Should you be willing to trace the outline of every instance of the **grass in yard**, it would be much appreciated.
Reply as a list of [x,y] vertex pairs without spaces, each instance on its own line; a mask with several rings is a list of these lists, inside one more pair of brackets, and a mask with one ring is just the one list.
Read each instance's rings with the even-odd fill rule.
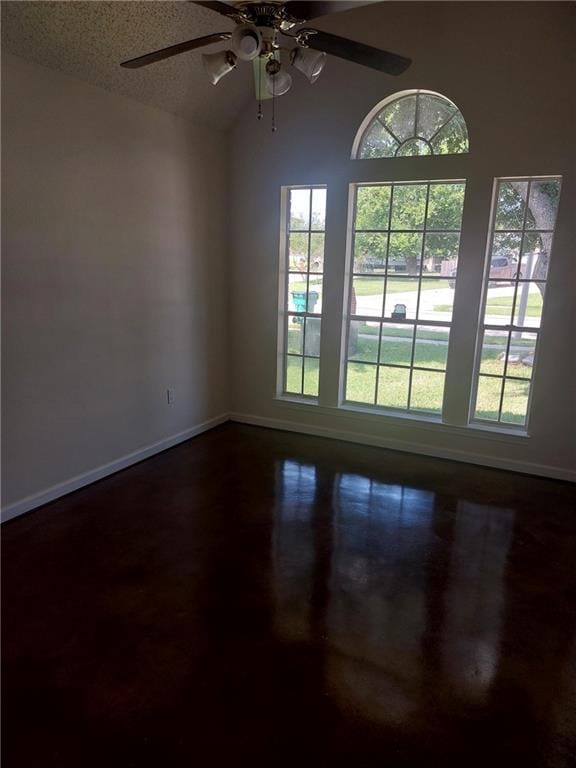
[[[354,288],[356,296],[378,295],[383,293],[384,289],[384,276],[380,277],[364,277],[354,280]],[[416,293],[418,288],[418,280],[403,280],[395,278],[388,280],[386,287],[387,294],[412,292]],[[441,280],[427,279],[422,281],[422,290],[429,290],[443,288],[447,287],[447,282]]]
[[[317,278],[311,274],[309,284],[309,290],[313,291],[314,290],[319,291],[322,287],[322,277],[320,274]],[[290,292],[306,292],[306,286],[307,284],[305,278],[301,281],[295,282],[290,282]]]
[[[509,315],[511,310],[513,297],[500,297],[488,298],[487,305],[487,310],[489,314],[496,315]],[[526,311],[526,316],[536,317],[540,316],[542,309],[542,297],[540,293],[531,292],[528,296]],[[516,314],[518,311],[518,307],[520,296],[518,296],[516,304]]]
[[[411,281],[388,281],[387,288],[387,293],[407,292],[416,290],[415,283]],[[433,290],[448,288],[448,282],[444,280],[424,279],[421,282],[422,290]]]
[[[424,371],[414,370],[413,375],[410,410],[441,413],[445,374],[441,371]],[[377,404],[385,407],[406,409],[408,399],[409,369],[384,366],[380,366]],[[373,405],[376,398],[376,366],[365,363],[349,362],[347,372],[346,400]]]
[[[285,379],[285,392],[289,394],[301,394],[318,397],[319,373],[319,359],[306,357],[287,356]],[[302,365],[304,365],[304,385],[302,389]]]
[[[415,365],[422,367],[440,369],[445,368],[448,342],[448,331],[435,331],[418,329],[414,355]],[[402,328],[384,325],[380,353],[380,362],[395,365],[409,365],[411,360],[412,352],[413,327],[409,326]],[[368,325],[360,321],[353,321],[350,331],[348,356],[350,360],[366,362],[377,362],[379,341],[378,326]]]
[[[508,336],[485,332],[481,354],[480,373],[499,375],[503,375]],[[508,375],[529,379],[532,374],[532,366],[522,360],[534,354],[535,348],[535,339],[513,339],[510,344],[508,370]]]
[[[385,407],[406,409],[408,404],[409,368],[398,368],[385,365],[380,366],[378,393],[376,393],[376,365],[369,365],[366,361],[376,361],[378,352],[378,336],[363,335],[361,324],[352,359],[359,362],[349,362],[347,373],[346,400],[369,404],[377,404]],[[444,384],[444,374],[442,370],[435,371],[413,371],[411,400],[410,409],[437,413],[441,412]],[[385,328],[381,349],[381,361],[393,365],[409,365],[412,352],[412,328]],[[416,363],[423,367],[441,369],[445,366],[448,333],[420,332],[418,340],[435,341],[434,336],[440,336],[442,341],[436,339],[437,343],[417,344],[414,354]],[[425,339],[426,335],[432,339]]]
[[[378,393],[376,393],[376,365],[369,362],[376,363],[378,347],[377,327],[359,324],[359,333],[355,350],[347,369],[346,400],[371,405],[375,403],[384,407],[406,409],[408,405],[408,391],[409,369],[380,365]],[[417,345],[414,357],[416,365],[437,370],[413,372],[410,410],[440,414],[442,409],[447,345],[447,334],[440,331],[424,331],[419,337],[435,343]],[[530,382],[506,380],[501,422],[511,424],[524,425],[529,391]],[[409,363],[406,348],[412,333],[412,328],[386,328],[381,351],[381,362],[397,365]],[[481,376],[476,409],[476,418],[497,421],[501,387],[501,380]],[[482,368],[483,373],[503,373],[503,364],[499,359],[506,348],[506,336],[489,337],[484,346]],[[523,339],[512,340],[510,349],[511,355],[522,355],[533,350],[535,342]],[[516,364],[508,369],[515,376],[530,376],[531,367],[521,364]]]
[[[502,404],[502,411],[501,422],[507,424],[514,424],[521,425],[525,424],[530,386],[530,382],[517,381],[508,379],[504,385],[504,396]],[[480,376],[475,411],[475,418],[493,421],[497,421],[502,387],[502,379],[492,378]]]
[[[445,374],[441,371],[422,371],[414,370],[413,375],[410,410],[441,414]],[[409,369],[380,366],[379,383],[376,404],[389,408],[407,409]],[[376,392],[376,366],[365,363],[349,362],[347,372],[346,400],[369,405],[374,405]],[[529,392],[530,382],[506,380],[501,423],[523,425],[525,421]],[[481,376],[475,413],[475,418],[497,421],[500,398],[501,380]]]
[[[489,298],[486,305],[487,314],[495,316],[510,316],[513,298],[511,295],[507,297],[497,297]],[[530,293],[528,299],[526,310],[526,316],[531,317],[540,317],[542,309],[542,296],[538,293]],[[434,310],[439,312],[452,311],[451,305],[441,304],[434,306]],[[516,306],[516,313],[518,313],[518,298]]]
[[[355,290],[356,296],[378,295],[383,293],[384,283],[384,277],[367,277],[355,282]],[[387,282],[387,293],[416,292],[418,284],[416,280],[402,280],[394,279]],[[443,288],[447,288],[447,282],[441,280],[427,279],[422,281],[422,290],[429,290]],[[306,280],[290,284],[290,290],[302,292],[306,290]],[[322,277],[315,279],[311,276],[310,283],[310,290],[321,285]]]
[[[388,337],[392,336],[406,338],[412,338],[412,326],[407,325],[403,327],[400,327],[387,323],[384,329],[384,336]],[[373,335],[378,336],[379,332],[378,323],[368,325],[360,321],[351,321],[358,322],[358,332],[362,335]],[[441,341],[446,339],[446,331],[437,331],[427,330],[425,331],[419,330],[419,338],[433,340],[437,340]]]

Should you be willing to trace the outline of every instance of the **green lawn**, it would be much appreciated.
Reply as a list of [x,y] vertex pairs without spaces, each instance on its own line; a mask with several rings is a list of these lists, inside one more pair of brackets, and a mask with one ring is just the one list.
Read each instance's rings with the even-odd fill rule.
[[[318,396],[319,368],[319,359],[306,357],[307,358],[287,356],[285,390],[289,394],[301,394],[314,396]],[[304,362],[304,388],[302,391],[302,365]]]
[[[396,326],[384,323],[384,336],[388,337],[392,336],[396,336],[404,338],[412,338],[413,333],[412,326]],[[373,335],[378,336],[379,332],[379,324],[376,320],[374,324],[369,325],[364,321],[352,321],[357,327],[358,332],[362,335]],[[422,339],[437,340],[441,341],[446,339],[446,335],[447,331],[419,330],[418,336]]]
[[[359,280],[355,279],[354,286],[356,296],[365,296],[382,294],[384,289],[384,279],[377,277],[367,277]],[[387,282],[387,293],[417,292],[417,281],[413,280],[404,280],[396,278]],[[431,279],[426,279],[422,281],[422,290],[430,290],[448,287],[446,281]],[[302,292],[306,290],[306,281],[304,280],[290,284],[290,291],[295,291]],[[322,277],[315,278],[311,276],[310,281],[310,289],[314,291],[314,286],[321,287]]]
[[[306,292],[306,280],[302,280],[294,283],[291,282],[289,288],[291,292]],[[322,276],[314,277],[311,274],[309,284],[311,290],[317,290],[322,287]]]
[[[445,369],[446,361],[448,343],[448,332],[419,331],[414,352],[414,365],[436,369]],[[383,331],[380,353],[380,362],[395,365],[410,365],[412,354],[412,345],[413,329],[409,327],[405,328],[390,328],[385,327]],[[349,359],[360,362],[377,362],[379,337],[376,333],[365,334],[363,329],[367,328],[365,324],[357,323],[356,327],[352,329],[349,346]],[[377,331],[376,327],[369,330]],[[438,343],[429,343],[434,340]]]
[[[443,396],[448,334],[441,331],[425,331],[417,338],[438,343],[416,344],[414,355],[414,365],[437,370],[425,371],[414,371],[413,376],[410,410],[441,414]],[[376,362],[378,346],[378,328],[358,323],[359,333],[353,358],[348,364],[346,400],[367,404],[374,404],[376,391],[376,365],[371,364]],[[513,424],[524,424],[530,384],[531,367],[520,363],[509,365],[509,371],[513,376],[526,377],[527,382],[507,380],[503,407],[502,422]],[[407,409],[409,369],[380,365],[377,404],[385,407]],[[381,349],[381,363],[409,366],[412,351],[411,328],[385,328]],[[497,420],[500,397],[501,380],[482,378],[478,393],[476,418]],[[482,373],[503,374],[502,354],[506,348],[507,338],[493,336],[484,348],[482,359]],[[520,355],[531,352],[535,346],[532,340],[511,340],[511,355]]]
[[[499,375],[504,375],[504,360],[507,343],[507,336],[487,335],[484,341],[481,356],[480,373]],[[522,362],[522,358],[534,353],[536,341],[527,339],[512,339],[510,345],[508,371],[508,375],[527,379],[531,378],[532,366]]]
[[[498,315],[509,315],[511,310],[513,297],[499,297],[489,298],[487,302],[487,307],[489,314]],[[542,307],[542,297],[540,293],[529,293],[528,298],[526,312],[527,316],[538,317],[541,315]],[[516,313],[518,310],[518,298],[517,300]]]
[[[444,383],[444,371],[414,371],[412,388],[411,409],[437,413],[441,412]],[[409,369],[380,366],[379,381],[377,397],[377,404],[386,407],[407,409],[407,404],[409,377]],[[347,372],[346,400],[373,405],[375,400],[376,380],[376,366],[365,363],[349,362]]]
[[[383,293],[384,287],[384,282],[383,278],[374,277],[360,278],[355,278],[354,285],[356,296],[378,295]],[[416,292],[418,287],[417,280],[404,280],[395,278],[388,280],[386,288],[387,293]],[[429,279],[422,279],[422,290],[429,290],[443,288],[447,287],[447,281]]]
[[[420,366],[435,369],[431,371],[414,371],[410,409],[441,413],[448,339],[448,332],[420,331],[414,351],[414,364]],[[386,364],[408,366],[402,369],[380,365],[377,404],[385,407],[406,409],[408,405],[409,367],[412,356],[413,328],[391,328],[385,326],[380,351],[380,361]],[[378,329],[359,322],[356,327],[358,334],[355,344],[351,344],[350,355],[351,360],[348,364],[346,394],[346,400],[374,405],[376,391],[376,365],[366,364],[376,362],[378,354]],[[419,343],[432,341],[437,343]]]
[[[347,367],[346,400],[369,405],[375,404],[389,408],[407,409],[408,405],[409,367],[412,355],[412,327],[384,328],[380,356],[378,392],[376,394],[376,380],[379,326],[358,322],[355,329],[358,333],[355,348]],[[413,372],[410,410],[441,414],[448,339],[448,331],[425,330],[419,332],[414,353],[414,365],[433,370]],[[509,362],[508,373],[527,381],[506,380],[502,414],[502,423],[524,425],[530,386],[531,366],[518,362]],[[319,359],[288,356],[286,373],[286,392],[318,396]],[[478,391],[475,416],[480,419],[497,420],[502,384],[502,380],[481,376]],[[504,370],[503,356],[507,343],[506,336],[490,335],[485,341],[482,353],[481,373],[502,375]],[[511,339],[510,355],[523,357],[533,352],[535,342],[531,339]],[[301,329],[297,327],[288,327],[289,347],[295,349]],[[304,359],[304,390],[302,393],[302,363]],[[407,366],[399,369],[390,365]]]
[[[512,306],[513,296],[507,297],[497,297],[489,298],[487,302],[487,314],[496,316],[501,315],[506,316],[510,316]],[[542,296],[538,293],[529,293],[526,311],[526,316],[533,317],[540,317],[542,309]],[[441,304],[434,306],[434,310],[439,312],[448,311],[452,311],[452,305]],[[518,312],[518,302],[516,309]]]
[[[504,423],[521,425],[525,423],[530,386],[530,381],[517,381],[507,379],[505,385],[504,399],[502,405],[502,416],[501,421]],[[498,412],[502,387],[502,379],[490,378],[480,376],[475,413],[476,418],[496,421],[498,417]]]

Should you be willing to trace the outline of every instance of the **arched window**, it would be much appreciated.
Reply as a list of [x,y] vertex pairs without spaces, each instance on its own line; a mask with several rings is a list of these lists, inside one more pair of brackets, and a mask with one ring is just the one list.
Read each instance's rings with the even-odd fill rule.
[[379,103],[366,117],[357,133],[352,152],[352,159],[430,155],[459,154],[468,152],[469,146],[466,123],[459,109],[452,101],[438,93],[422,90],[413,90],[397,93]]

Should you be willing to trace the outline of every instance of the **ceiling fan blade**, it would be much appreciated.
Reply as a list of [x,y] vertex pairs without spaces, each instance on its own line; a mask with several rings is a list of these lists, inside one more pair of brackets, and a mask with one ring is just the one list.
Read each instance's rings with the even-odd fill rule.
[[[335,35],[315,30],[313,34],[306,35],[306,45],[310,48],[320,51],[393,75],[398,75],[405,71],[412,62],[408,58]],[[298,35],[306,34],[310,30],[298,30]]]
[[234,19],[238,19],[238,11],[233,7],[223,2],[213,1],[207,1],[193,0],[194,4],[207,8],[230,18]]
[[288,15],[295,19],[302,21],[307,21],[314,18],[338,12],[350,10],[378,2],[378,0],[290,0],[284,4],[284,9]]
[[173,56],[221,41],[230,39],[231,33],[226,32],[222,33],[217,33],[176,44],[121,63],[121,66],[127,68],[137,68],[151,64]]

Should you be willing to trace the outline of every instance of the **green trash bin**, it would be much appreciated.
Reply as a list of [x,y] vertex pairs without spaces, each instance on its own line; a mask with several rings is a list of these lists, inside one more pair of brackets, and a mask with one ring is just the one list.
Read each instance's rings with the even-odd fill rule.
[[[319,298],[319,293],[314,291],[309,292],[308,297],[308,310],[306,306],[306,292],[300,292],[294,291],[291,293],[296,312],[305,312],[307,311],[313,313]],[[292,322],[301,322],[303,318],[294,317]]]

